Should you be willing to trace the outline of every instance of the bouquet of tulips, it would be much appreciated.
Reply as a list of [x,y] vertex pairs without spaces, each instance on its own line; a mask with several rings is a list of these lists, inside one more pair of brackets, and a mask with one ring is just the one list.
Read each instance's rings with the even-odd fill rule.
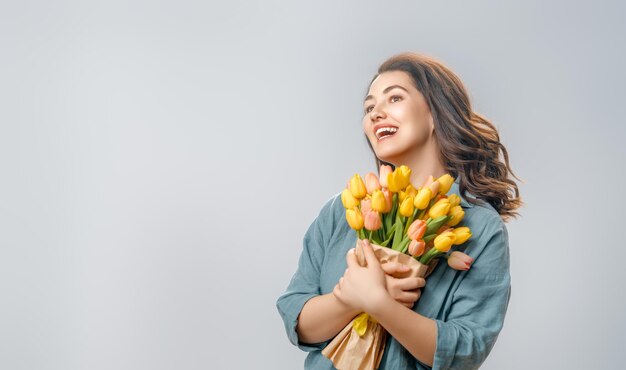
[[[411,169],[403,165],[392,171],[390,166],[382,165],[379,172],[380,179],[373,173],[368,173],[364,181],[357,173],[352,177],[340,196],[346,211],[346,219],[351,228],[355,230],[359,239],[370,241],[377,257],[381,263],[396,262],[409,266],[411,270],[400,277],[426,277],[440,257],[445,257],[450,267],[459,270],[468,270],[473,260],[469,256],[459,251],[449,252],[452,246],[464,244],[471,236],[469,227],[455,227],[463,220],[464,212],[460,205],[460,198],[457,194],[446,195],[455,180],[448,173],[435,180],[431,175],[420,188],[410,183]],[[365,312],[356,317],[321,351],[339,370],[356,369],[377,369],[384,351],[386,331]],[[358,241],[356,252],[360,265],[366,264]]]

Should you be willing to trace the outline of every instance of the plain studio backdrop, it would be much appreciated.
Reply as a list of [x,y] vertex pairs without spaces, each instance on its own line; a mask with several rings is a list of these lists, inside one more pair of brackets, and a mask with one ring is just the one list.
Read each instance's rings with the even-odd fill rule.
[[623,9],[620,2],[470,1],[427,2],[419,1],[222,1],[118,1],[100,2],[2,1],[0,15],[0,369],[302,369],[305,353],[290,345],[274,303],[294,274],[304,233],[326,201],[341,190],[350,176],[376,170],[361,129],[362,100],[380,62],[401,51],[415,51],[436,57],[458,74],[470,93],[474,109],[495,123],[510,154],[512,168],[521,177],[522,217],[509,223],[512,294],[505,325],[483,369],[616,369],[622,364],[626,310],[623,267],[626,256],[623,234],[626,126],[623,117],[626,84]]

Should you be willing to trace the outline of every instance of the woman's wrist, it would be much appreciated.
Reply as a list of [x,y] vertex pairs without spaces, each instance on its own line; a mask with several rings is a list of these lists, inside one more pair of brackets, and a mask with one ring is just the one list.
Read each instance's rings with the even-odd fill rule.
[[340,300],[332,293],[330,293],[330,295],[335,303],[336,306],[347,316],[349,315],[353,317],[364,311],[353,307],[345,303]]
[[384,307],[393,304],[401,304],[394,300],[386,289],[376,289],[371,292],[370,298],[367,303],[367,307],[364,307],[364,311],[372,315],[376,315],[381,312]]

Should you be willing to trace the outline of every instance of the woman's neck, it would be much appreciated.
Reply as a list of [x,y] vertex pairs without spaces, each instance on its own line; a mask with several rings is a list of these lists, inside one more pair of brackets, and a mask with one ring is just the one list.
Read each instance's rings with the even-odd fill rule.
[[411,152],[406,158],[400,159],[394,163],[396,166],[405,165],[411,169],[411,182],[416,188],[422,186],[427,179],[431,175],[436,179],[446,173],[446,171],[439,158],[439,154],[436,145],[434,145],[434,141],[430,141],[427,145],[421,148],[420,152]]

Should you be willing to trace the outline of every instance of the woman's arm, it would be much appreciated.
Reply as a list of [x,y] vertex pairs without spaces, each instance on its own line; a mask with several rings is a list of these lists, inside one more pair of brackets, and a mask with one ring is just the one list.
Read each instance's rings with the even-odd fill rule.
[[296,329],[300,341],[306,343],[317,343],[325,341],[332,338],[338,333],[360,312],[341,302],[331,293],[312,297],[304,306],[298,318],[298,323]]
[[437,326],[435,321],[420,314],[415,312],[392,299],[387,293],[379,298],[368,312],[376,320],[403,346],[416,358],[421,362],[431,367],[433,365],[437,339]]
[[367,263],[366,267],[359,266],[353,248],[347,253],[347,260],[348,268],[333,291],[338,300],[348,306],[368,313],[375,319],[416,358],[428,366],[432,366],[436,347],[437,331],[436,322],[417,313],[397,302],[389,294],[386,287],[385,274],[368,241],[362,243],[363,250]]
[[[354,309],[338,300],[332,292],[327,294],[314,297],[306,302],[299,316],[296,329],[301,342],[308,343],[318,343],[332,338],[338,333],[361,311]],[[381,266],[385,274],[388,297],[400,306],[408,309],[413,307],[420,295],[419,288],[423,287],[426,282],[423,278],[410,277],[404,278],[395,278],[394,274],[406,272],[411,269],[407,266],[392,261]]]
[[506,229],[502,223],[490,222],[472,246],[472,251],[481,257],[476,258],[471,270],[460,274],[464,275],[460,285],[456,288],[452,297],[452,304],[445,320],[431,319],[406,309],[392,300],[384,288],[384,279],[379,263],[367,242],[363,242],[363,250],[367,259],[367,267],[361,267],[356,261],[353,250],[347,254],[348,269],[333,292],[339,300],[348,305],[369,313],[418,360],[436,369],[460,368],[465,369],[478,369],[491,350],[502,327],[510,295],[508,240]]

